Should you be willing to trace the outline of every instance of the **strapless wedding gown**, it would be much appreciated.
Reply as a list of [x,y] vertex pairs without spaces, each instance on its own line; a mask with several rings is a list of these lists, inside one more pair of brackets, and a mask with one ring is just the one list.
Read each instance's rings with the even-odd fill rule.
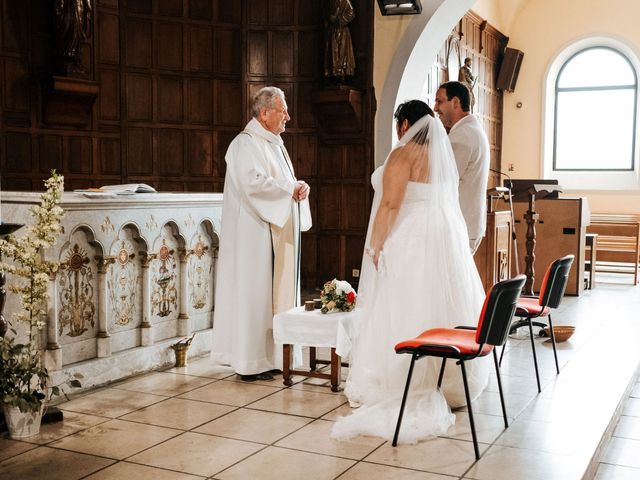
[[[339,438],[348,438],[358,435],[373,435],[392,440],[411,356],[395,354],[394,347],[398,342],[412,338],[429,328],[477,324],[485,294],[469,248],[466,227],[455,195],[442,195],[442,190],[430,184],[409,182],[397,219],[385,243],[377,272],[369,255],[364,255],[357,304],[363,311],[361,328],[350,358],[350,369],[345,391],[351,405],[361,405],[351,415],[340,418],[334,426],[332,436]],[[448,360],[441,392],[436,388],[441,359],[424,358],[416,362],[399,442],[410,443],[445,432],[456,421],[449,408],[466,404],[460,368],[453,360]],[[476,398],[486,386],[490,367],[486,357],[469,362],[467,369],[471,398]],[[369,245],[372,226],[382,195],[383,166],[372,174],[372,182],[375,192],[366,245]]]

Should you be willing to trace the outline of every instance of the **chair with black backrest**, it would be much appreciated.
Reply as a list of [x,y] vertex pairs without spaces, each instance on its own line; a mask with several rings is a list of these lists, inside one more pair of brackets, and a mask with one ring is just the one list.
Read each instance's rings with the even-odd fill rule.
[[437,385],[441,387],[447,358],[455,359],[461,369],[476,460],[480,458],[466,373],[465,362],[493,353],[505,427],[509,427],[499,371],[498,359],[494,347],[504,345],[519,297],[526,278],[523,274],[514,278],[497,283],[486,296],[477,327],[436,328],[427,330],[415,338],[396,344],[395,351],[399,354],[411,354],[412,356],[393,441],[393,447],[397,444],[415,361],[427,356],[443,358]]
[[[538,392],[541,392],[541,387],[533,331],[533,324],[546,328],[547,324],[532,321],[539,318],[548,318],[549,334],[551,338],[557,374],[559,374],[559,368],[554,331],[550,310],[558,308],[562,301],[568,281],[569,273],[574,259],[574,255],[568,255],[554,261],[547,270],[541,285],[539,296],[529,297],[520,297],[514,316],[522,318],[511,326],[510,331],[514,331],[518,327],[528,325],[534,362]],[[504,350],[504,346],[499,360],[501,365]]]

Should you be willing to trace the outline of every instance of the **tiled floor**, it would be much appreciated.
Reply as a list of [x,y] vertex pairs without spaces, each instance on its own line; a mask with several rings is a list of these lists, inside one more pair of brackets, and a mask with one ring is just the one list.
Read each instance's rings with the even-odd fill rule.
[[[466,412],[456,411],[457,421],[447,435],[413,445],[394,448],[387,442],[369,436],[341,442],[329,438],[332,421],[350,411],[344,396],[315,380],[298,380],[291,388],[283,388],[281,381],[244,383],[225,369],[210,365],[207,358],[192,360],[188,367],[147,374],[83,395],[61,405],[65,413],[64,423],[43,425],[40,435],[23,442],[0,438],[0,478],[20,480],[127,479],[269,479],[414,480],[477,479],[561,480],[581,479],[640,361],[640,287],[629,287],[613,276],[610,283],[600,282],[596,288],[579,298],[568,298],[554,317],[557,324],[576,324],[577,332],[569,341],[558,345],[562,373],[556,376],[549,340],[536,338],[544,392],[537,394],[528,338],[509,340],[502,371],[511,426],[504,430],[495,378],[474,405],[482,458],[475,463]],[[640,478],[640,382],[633,390],[596,474],[599,479]]]

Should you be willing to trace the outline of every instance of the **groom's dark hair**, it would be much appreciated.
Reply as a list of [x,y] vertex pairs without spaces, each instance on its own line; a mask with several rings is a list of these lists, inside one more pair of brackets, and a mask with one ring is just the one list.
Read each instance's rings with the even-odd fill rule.
[[410,100],[399,105],[394,113],[394,118],[398,123],[402,123],[406,119],[410,125],[412,125],[421,118],[427,115],[434,117],[434,112],[426,103],[420,100]]

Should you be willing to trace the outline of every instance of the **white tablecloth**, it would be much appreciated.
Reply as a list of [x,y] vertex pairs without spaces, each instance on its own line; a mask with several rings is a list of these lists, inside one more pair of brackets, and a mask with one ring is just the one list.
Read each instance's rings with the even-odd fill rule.
[[339,312],[322,314],[319,309],[312,311],[305,311],[303,307],[295,307],[285,312],[281,312],[274,317],[273,322],[274,341],[278,344],[289,344],[320,347],[336,347],[336,353],[343,358],[347,358],[351,349],[352,343],[356,338],[361,320],[361,311],[357,309],[351,312]]

